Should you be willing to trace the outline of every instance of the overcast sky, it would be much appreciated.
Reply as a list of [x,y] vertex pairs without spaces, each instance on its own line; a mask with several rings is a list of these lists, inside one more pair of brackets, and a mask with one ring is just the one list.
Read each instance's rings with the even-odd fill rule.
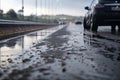
[[[39,2],[37,3],[38,5],[37,11],[38,15],[47,14],[55,14],[53,15],[60,14],[66,14],[70,15],[79,16],[86,14],[85,13],[84,7],[88,5],[90,5],[91,0],[37,0]],[[22,1],[21,3],[22,0],[1,0],[1,7],[4,11],[5,12],[6,12],[10,9],[14,9],[17,13],[20,8],[21,10],[21,5]],[[36,14],[36,10],[35,3],[36,0],[28,0],[24,0],[24,15]]]

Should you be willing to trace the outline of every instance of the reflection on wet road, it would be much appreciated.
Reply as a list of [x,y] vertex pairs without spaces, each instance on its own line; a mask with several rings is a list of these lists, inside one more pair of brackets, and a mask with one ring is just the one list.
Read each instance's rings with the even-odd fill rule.
[[47,36],[62,28],[64,26],[61,26],[57,27],[59,26],[52,28],[38,31],[36,32],[28,33],[28,34],[13,38],[2,41],[0,41],[0,59],[1,63],[0,61],[0,66],[6,66],[7,64],[7,62],[6,61],[11,58],[15,58],[19,56],[17,55],[23,55],[24,51],[29,48],[29,47],[33,45],[37,42],[41,41],[43,39]]
[[[119,35],[115,35],[111,34],[104,29],[100,28],[98,33],[94,33],[84,30],[82,25],[76,25],[72,24],[67,26],[54,28],[56,30],[51,29],[51,31],[43,31],[48,33],[52,31],[55,32],[54,33],[41,40],[41,32],[33,33],[24,36],[18,39],[11,40],[16,42],[8,45],[7,46],[7,42],[1,46],[1,63],[6,63],[9,65],[8,66],[1,64],[0,77],[1,80],[3,79],[8,80],[120,80],[120,73],[119,75],[120,69],[119,70],[120,64],[119,63],[120,59],[120,39]],[[13,56],[15,58],[9,58],[9,56]],[[13,52],[7,51],[4,50],[9,50],[13,51]],[[14,54],[14,50],[16,50],[17,53],[15,53]],[[8,40],[8,43],[11,43],[10,40]],[[19,53],[19,55],[15,56],[15,55]],[[5,54],[3,54],[3,49],[4,51]],[[2,60],[3,57],[5,60]],[[7,55],[6,60],[5,58]]]

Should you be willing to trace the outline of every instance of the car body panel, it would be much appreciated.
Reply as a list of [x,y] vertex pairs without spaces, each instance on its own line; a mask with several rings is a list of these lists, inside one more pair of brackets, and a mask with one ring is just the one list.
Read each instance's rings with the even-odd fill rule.
[[[90,11],[89,9],[85,16],[84,20],[85,20],[87,25],[90,25],[91,24],[91,20],[92,20],[99,26],[100,25],[104,26],[105,25],[120,25],[120,0],[93,0],[91,3],[90,7],[89,5]],[[97,6],[98,4],[98,8]]]

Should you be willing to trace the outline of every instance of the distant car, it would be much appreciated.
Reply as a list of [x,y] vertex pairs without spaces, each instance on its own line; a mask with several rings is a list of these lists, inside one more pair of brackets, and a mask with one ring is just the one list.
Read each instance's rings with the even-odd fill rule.
[[59,21],[58,24],[61,25],[65,24],[67,23],[63,21]]
[[80,21],[76,21],[75,24],[82,24],[82,22]]
[[107,26],[111,25],[109,26],[116,25],[120,25],[120,0],[92,0],[91,4],[90,6],[86,6],[85,9],[88,10],[88,11],[84,18],[84,28],[89,29],[91,29],[93,31],[97,31],[99,25],[100,26],[105,26],[109,25]]

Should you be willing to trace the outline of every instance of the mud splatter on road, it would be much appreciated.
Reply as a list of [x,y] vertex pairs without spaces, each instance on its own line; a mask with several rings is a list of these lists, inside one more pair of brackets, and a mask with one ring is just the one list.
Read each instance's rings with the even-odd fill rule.
[[[120,38],[118,37],[117,39],[116,35],[108,34],[114,37],[109,37],[100,33],[97,33],[97,34],[84,30],[82,25],[67,25],[53,34],[47,37],[43,40],[35,43],[27,50],[25,50],[23,55],[19,55],[18,57],[9,59],[8,61],[10,66],[5,68],[1,67],[0,74],[0,79],[3,80],[120,80],[120,53],[120,42],[119,44]],[[5,62],[6,64],[6,61],[2,61]]]

